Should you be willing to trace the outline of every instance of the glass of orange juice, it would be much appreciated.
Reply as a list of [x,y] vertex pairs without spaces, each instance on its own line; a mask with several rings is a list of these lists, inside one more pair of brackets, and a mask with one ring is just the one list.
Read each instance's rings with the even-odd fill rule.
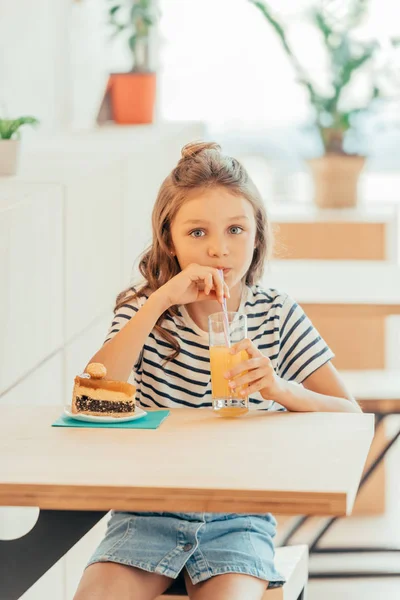
[[220,312],[210,315],[208,319],[209,329],[210,361],[212,393],[213,408],[216,413],[225,417],[234,417],[242,415],[248,412],[248,396],[240,394],[244,386],[232,389],[229,385],[229,380],[224,377],[224,373],[230,370],[235,366],[249,359],[246,351],[242,351],[235,354],[230,354],[230,348],[237,343],[247,337],[247,315],[236,312]]

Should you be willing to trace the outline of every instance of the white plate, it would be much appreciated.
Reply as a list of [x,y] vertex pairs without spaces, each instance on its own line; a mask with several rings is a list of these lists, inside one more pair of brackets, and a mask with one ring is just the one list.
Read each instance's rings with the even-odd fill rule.
[[117,423],[126,422],[134,420],[139,419],[147,415],[147,412],[140,408],[136,406],[135,409],[135,415],[131,416],[121,417],[106,417],[94,416],[82,414],[76,414],[71,412],[71,406],[69,405],[64,407],[64,413],[69,417],[79,421],[90,422]]

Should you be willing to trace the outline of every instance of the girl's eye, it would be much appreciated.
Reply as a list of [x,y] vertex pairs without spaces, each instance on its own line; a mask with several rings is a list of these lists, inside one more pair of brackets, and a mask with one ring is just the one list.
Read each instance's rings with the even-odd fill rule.
[[[232,226],[230,229],[231,233],[233,233],[235,235],[242,232],[243,230],[243,228],[239,226]],[[237,231],[232,231],[235,230]]]
[[[199,230],[193,230],[190,234],[191,237],[202,237],[204,233],[203,230],[197,229]],[[201,235],[198,235],[199,234]]]
[[[192,237],[198,237],[196,238],[202,237],[206,234],[205,233],[202,229],[198,229],[196,230],[191,231],[189,235]],[[233,226],[229,228],[230,233],[234,235],[240,234],[243,230],[243,228],[239,226]]]

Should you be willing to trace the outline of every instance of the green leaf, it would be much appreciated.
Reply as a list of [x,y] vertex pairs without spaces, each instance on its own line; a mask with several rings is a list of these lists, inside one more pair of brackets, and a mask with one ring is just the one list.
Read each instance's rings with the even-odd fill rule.
[[134,52],[138,38],[139,37],[135,34],[134,34],[130,36],[128,41],[129,47],[132,52]]
[[381,92],[380,88],[376,85],[374,85],[372,95],[372,99],[376,99],[380,97],[381,96]]
[[144,23],[149,27],[155,24],[155,19],[149,16],[144,16],[143,19]]
[[8,121],[4,120],[0,120],[0,138],[3,139],[8,139],[11,137],[10,130],[8,125]]
[[316,25],[322,33],[327,46],[329,46],[329,39],[333,32],[324,15],[320,9],[317,8],[311,12]]
[[36,125],[40,123],[36,118],[29,116],[25,116],[17,119],[12,120],[6,119],[0,119],[0,139],[11,139],[18,131],[21,126],[27,124],[32,125]]
[[146,17],[146,12],[140,5],[134,4],[131,9],[130,12],[130,17],[131,21],[133,21],[137,19],[143,19],[145,15]]
[[121,8],[121,5],[115,5],[109,9],[109,14],[112,18]]

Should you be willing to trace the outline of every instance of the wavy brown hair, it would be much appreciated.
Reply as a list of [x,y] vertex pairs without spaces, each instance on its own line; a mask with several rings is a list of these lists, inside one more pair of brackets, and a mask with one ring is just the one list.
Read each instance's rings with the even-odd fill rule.
[[[195,142],[182,147],[182,156],[177,165],[162,183],[152,213],[152,243],[140,257],[139,270],[144,279],[144,284],[137,290],[131,286],[119,294],[116,300],[115,313],[124,304],[136,298],[149,295],[161,287],[181,271],[177,258],[172,255],[171,224],[180,208],[192,190],[202,190],[213,187],[223,187],[233,194],[247,199],[253,206],[256,224],[255,248],[252,261],[245,277],[246,284],[252,285],[262,277],[265,263],[272,253],[272,232],[260,193],[239,161],[222,153],[219,145],[215,143]],[[172,306],[159,317],[154,328],[172,346],[173,352],[166,358],[167,362],[177,357],[181,348],[176,338],[161,325],[166,317],[178,316],[177,306]]]

